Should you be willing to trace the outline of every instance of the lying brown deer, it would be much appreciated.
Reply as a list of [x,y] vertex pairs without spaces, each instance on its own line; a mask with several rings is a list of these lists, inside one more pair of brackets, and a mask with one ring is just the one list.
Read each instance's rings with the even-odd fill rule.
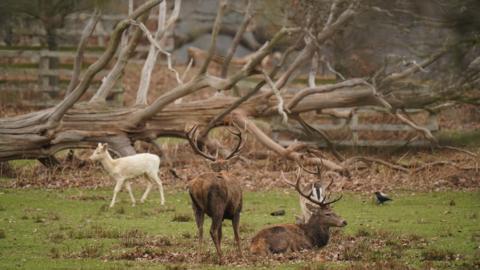
[[264,256],[273,253],[282,253],[323,247],[328,243],[330,235],[329,230],[330,227],[343,227],[347,225],[347,222],[339,216],[335,214],[329,205],[341,199],[341,197],[327,202],[327,196],[326,194],[320,202],[311,198],[311,194],[305,194],[300,187],[300,168],[297,173],[297,177],[295,187],[298,193],[312,204],[306,204],[312,214],[310,218],[301,224],[288,224],[274,225],[263,229],[256,234],[252,239],[250,247],[250,253]]
[[232,133],[238,137],[238,143],[232,152],[223,159],[212,156],[200,150],[196,137],[196,133],[197,127],[193,127],[187,134],[187,138],[194,152],[211,161],[211,167],[213,172],[200,175],[190,181],[188,188],[191,199],[198,231],[200,251],[203,243],[203,228],[204,214],[207,214],[212,220],[210,234],[215,245],[220,264],[223,262],[221,249],[222,227],[222,220],[227,219],[232,220],[232,226],[239,255],[242,256],[240,244],[239,227],[240,213],[242,209],[242,190],[238,182],[228,176],[226,170],[228,165],[227,161],[235,156],[240,151],[242,143],[241,132]]

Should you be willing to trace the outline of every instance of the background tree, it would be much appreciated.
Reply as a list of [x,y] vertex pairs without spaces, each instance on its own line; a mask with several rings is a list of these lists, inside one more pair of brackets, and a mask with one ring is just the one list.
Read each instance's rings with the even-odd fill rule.
[[[119,155],[128,155],[134,153],[133,142],[140,140],[150,142],[161,136],[173,136],[185,138],[185,128],[194,124],[202,127],[201,136],[208,147],[212,146],[207,135],[212,128],[225,125],[236,125],[248,132],[266,147],[283,157],[302,163],[321,165],[343,173],[348,173],[348,168],[360,159],[356,157],[346,159],[337,155],[332,159],[325,156],[312,156],[304,153],[306,145],[299,143],[284,147],[259,128],[252,120],[258,118],[267,119],[280,115],[284,121],[297,121],[310,133],[322,133],[309,125],[304,116],[309,112],[330,109],[374,106],[394,116],[417,131],[435,146],[440,147],[436,139],[429,130],[415,123],[405,112],[403,108],[441,105],[449,97],[458,97],[458,92],[463,99],[478,100],[475,96],[469,97],[477,88],[479,72],[475,65],[475,59],[468,55],[478,43],[475,32],[472,38],[445,41],[424,51],[421,56],[403,55],[394,50],[396,61],[386,61],[371,72],[359,75],[334,68],[340,65],[341,58],[336,56],[333,60],[322,58],[325,50],[337,50],[337,45],[359,36],[357,26],[379,27],[390,22],[392,16],[399,19],[398,27],[402,27],[404,9],[396,10],[412,1],[398,1],[386,7],[371,1],[291,1],[289,8],[290,18],[257,50],[247,58],[240,68],[219,77],[210,72],[209,67],[214,62],[228,66],[235,61],[224,63],[229,57],[224,58],[216,54],[217,42],[228,1],[220,0],[212,30],[210,45],[199,65],[187,74],[179,74],[176,86],[157,97],[151,103],[137,102],[136,106],[126,107],[111,107],[98,100],[87,104],[79,103],[94,75],[104,68],[118,49],[122,33],[130,27],[146,34],[149,41],[159,50],[164,50],[143,23],[142,18],[162,0],[150,0],[141,5],[129,16],[117,24],[111,35],[109,44],[100,58],[88,68],[78,85],[55,107],[29,114],[0,119],[0,160],[46,157],[64,149],[93,147],[99,142],[108,142],[112,150]],[[435,65],[441,65],[443,61],[449,63],[451,53],[460,49],[464,56],[466,69],[449,77],[446,83],[418,83],[418,73],[420,77]],[[244,97],[221,95],[202,100],[175,104],[176,100],[207,88],[224,91],[255,75],[259,82],[255,87],[243,89]],[[339,80],[329,84],[317,85],[314,71],[309,73],[308,86],[289,83],[306,67],[314,70],[319,60],[329,65]],[[282,51],[282,57],[273,68],[262,66],[262,61],[275,50]],[[424,96],[415,93],[402,91],[403,87],[409,80],[432,93]],[[422,16],[408,10],[408,14],[427,24],[436,18]],[[373,13],[382,18],[378,24],[373,21],[359,24]],[[369,159],[405,171],[409,169],[382,161]],[[242,36],[247,29],[243,22],[236,35]],[[235,48],[241,40],[235,38],[230,47]],[[464,0],[468,6],[474,2]],[[293,10],[306,16],[299,16]]]

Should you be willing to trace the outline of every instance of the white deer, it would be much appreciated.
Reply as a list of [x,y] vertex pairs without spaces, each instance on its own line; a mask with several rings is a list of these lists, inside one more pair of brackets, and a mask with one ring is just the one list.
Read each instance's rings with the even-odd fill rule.
[[164,196],[162,183],[158,176],[160,162],[160,158],[156,155],[148,153],[137,154],[116,159],[113,159],[108,152],[108,144],[103,144],[99,143],[92,155],[90,156],[90,160],[96,161],[100,161],[103,167],[116,182],[114,189],[113,197],[110,206],[113,207],[115,203],[117,194],[121,189],[124,183],[129,193],[133,205],[134,207],[136,202],[133,195],[130,182],[126,180],[136,177],[146,175],[149,181],[148,182],[147,187],[141,199],[141,203],[144,203],[152,187],[152,183],[156,182],[159,188],[161,200],[161,205],[164,205]]

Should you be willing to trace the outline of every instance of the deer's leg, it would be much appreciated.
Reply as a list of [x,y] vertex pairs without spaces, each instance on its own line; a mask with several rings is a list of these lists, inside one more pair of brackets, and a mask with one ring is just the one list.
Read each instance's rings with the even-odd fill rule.
[[113,207],[116,201],[116,198],[119,191],[121,190],[124,180],[124,179],[119,178],[121,179],[116,179],[116,184],[114,188],[114,191],[113,196],[110,206],[111,209]]
[[199,243],[198,244],[199,249],[198,250],[198,254],[200,255],[203,250],[203,232],[204,214],[205,214],[203,210],[196,204],[196,202],[193,197],[192,194],[189,193],[192,203],[192,210],[193,208],[196,223],[198,232]]
[[164,197],[164,193],[162,181],[159,179],[158,175],[158,171],[154,173],[150,173],[149,172],[148,177],[157,183],[159,189],[161,201],[161,205],[164,205],[165,201]]
[[232,225],[234,233],[235,240],[237,247],[238,253],[240,256],[244,256],[242,254],[240,242],[239,229],[240,213],[238,213],[234,215],[232,221]]
[[204,217],[204,213],[201,209],[194,207],[194,209],[195,219],[198,231],[199,243],[201,246],[203,242],[203,229]]
[[132,206],[135,206],[136,205],[136,201],[133,194],[131,186],[131,183],[127,181],[125,184],[126,186],[126,188],[130,196],[132,202]]
[[141,198],[141,203],[144,203],[152,187],[152,183],[151,183],[150,179],[148,179],[149,181],[147,183],[147,187],[144,193]]
[[212,222],[210,230],[210,233],[216,249],[218,258],[219,258],[219,263],[222,264],[223,262],[221,248],[221,243],[222,231],[221,233],[222,227],[222,217],[220,216],[212,216]]

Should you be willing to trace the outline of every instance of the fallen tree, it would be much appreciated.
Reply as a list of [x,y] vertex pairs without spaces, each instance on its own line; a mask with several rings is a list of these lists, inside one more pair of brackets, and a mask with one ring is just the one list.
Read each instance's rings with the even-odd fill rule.
[[[105,102],[109,89],[101,86],[102,95],[95,95],[90,102],[79,102],[90,84],[94,75],[103,69],[114,56],[119,47],[122,34],[129,26],[135,29],[128,44],[123,49],[118,61],[127,61],[143,32],[160,53],[166,53],[158,42],[162,35],[161,31],[152,36],[143,23],[151,9],[163,0],[149,0],[132,12],[128,17],[117,24],[111,35],[110,42],[101,57],[87,69],[82,78],[69,94],[55,107],[23,115],[0,119],[0,161],[19,159],[40,159],[47,165],[53,163],[55,153],[64,149],[93,148],[100,142],[108,142],[111,150],[120,156],[135,154],[133,143],[138,140],[153,142],[157,137],[170,136],[185,138],[189,126],[198,125],[205,140],[209,130],[215,127],[234,124],[250,133],[267,148],[286,158],[307,164],[325,166],[332,170],[347,173],[352,160],[331,160],[317,156],[302,154],[306,146],[300,143],[285,147],[279,144],[257,126],[253,120],[259,118],[267,119],[280,114],[285,120],[290,119],[298,121],[308,128],[301,115],[310,111],[367,106],[381,107],[417,131],[438,147],[436,139],[429,131],[413,122],[402,110],[407,107],[422,107],[437,102],[447,96],[453,99],[459,96],[459,89],[470,89],[479,76],[475,69],[468,70],[467,75],[442,87],[443,91],[422,97],[415,95],[400,95],[393,91],[395,83],[415,74],[440,59],[460,43],[445,44],[419,62],[404,68],[399,68],[386,72],[384,68],[370,78],[351,78],[324,85],[315,85],[315,72],[310,72],[309,87],[290,86],[294,91],[286,87],[304,65],[314,62],[321,46],[332,39],[349,24],[364,7],[361,1],[346,2],[334,0],[327,15],[328,19],[320,28],[310,25],[284,26],[266,43],[251,55],[241,68],[229,74],[227,70],[232,58],[231,53],[225,58],[219,57],[215,52],[217,38],[220,31],[224,12],[228,1],[221,0],[213,27],[210,47],[200,65],[191,71],[196,73],[187,80],[169,65],[169,69],[176,74],[178,85],[157,98],[152,103],[146,104],[148,87],[138,94],[136,105],[131,107],[111,107]],[[178,103],[174,102],[207,87],[223,91],[231,89],[242,81],[260,73],[260,83],[251,89],[247,89],[248,94],[240,98],[226,95],[217,95],[205,100]],[[289,55],[300,44],[295,44],[284,50],[282,58],[272,70],[262,68],[261,62],[272,53],[278,43],[288,37],[304,42],[303,47],[293,58]],[[209,64],[222,60],[222,76],[215,76],[208,73]],[[237,37],[231,45],[234,51],[241,39]],[[236,35],[241,36],[246,27],[241,25]]]

